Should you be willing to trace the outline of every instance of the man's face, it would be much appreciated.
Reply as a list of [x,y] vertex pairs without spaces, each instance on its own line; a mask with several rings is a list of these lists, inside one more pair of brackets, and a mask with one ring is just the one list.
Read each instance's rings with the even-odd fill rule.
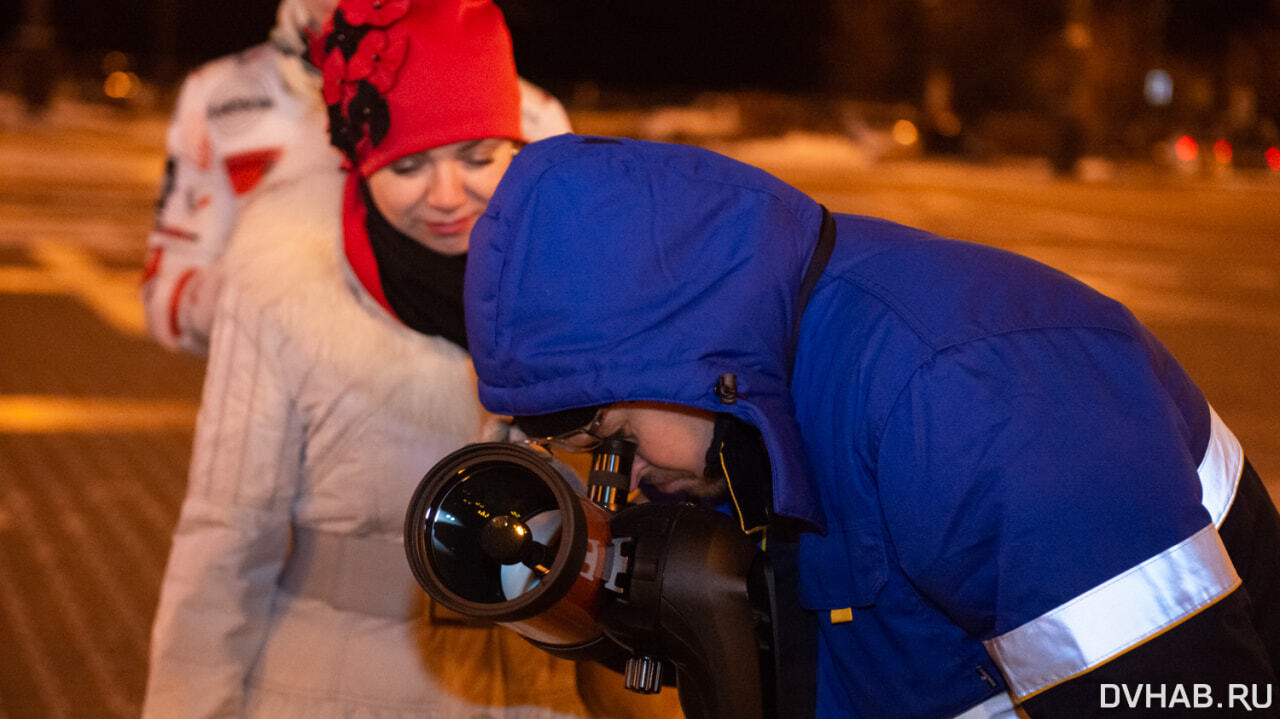
[[605,437],[620,433],[635,442],[637,449],[631,472],[631,489],[636,489],[642,482],[660,492],[668,494],[683,493],[699,497],[712,497],[724,492],[724,479],[708,480],[704,475],[707,451],[713,438],[714,413],[671,404],[651,402],[621,402],[604,409],[598,434]]

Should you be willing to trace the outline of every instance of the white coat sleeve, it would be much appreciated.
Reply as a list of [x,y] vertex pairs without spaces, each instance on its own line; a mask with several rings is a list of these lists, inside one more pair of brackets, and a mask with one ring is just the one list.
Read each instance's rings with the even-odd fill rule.
[[220,306],[197,427],[188,491],[175,532],[152,633],[149,674],[143,713],[147,719],[240,716],[243,710],[246,677],[265,640],[277,580],[288,551],[291,504],[302,480],[303,428],[281,368],[280,335],[262,311],[250,306],[229,288]]
[[148,237],[141,293],[149,336],[167,348],[202,355],[206,352],[218,286],[217,263],[226,250],[237,212],[237,198],[219,159],[218,147],[214,147],[207,120],[210,69],[195,71],[183,83],[166,139],[167,158],[164,180],[159,194],[153,225]]
[[553,96],[538,86],[520,77],[519,84],[522,131],[527,141],[533,142],[557,135],[572,132],[570,119],[562,104]]

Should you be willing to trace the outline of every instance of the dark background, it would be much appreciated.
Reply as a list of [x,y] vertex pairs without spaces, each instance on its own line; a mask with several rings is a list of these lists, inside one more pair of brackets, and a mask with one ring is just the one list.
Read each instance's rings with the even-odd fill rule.
[[[927,148],[981,155],[985,149],[971,137],[998,137],[1009,147],[1054,145],[1067,160],[1085,154],[1132,158],[1150,154],[1153,143],[1186,133],[1207,141],[1227,136],[1260,165],[1264,150],[1280,143],[1280,0],[795,0],[495,0],[509,19],[521,74],[551,91],[572,110],[628,103],[635,108],[694,102],[701,92],[734,92],[745,109],[743,93],[769,96],[758,115],[779,109],[778,97],[803,97],[807,105],[781,122],[758,121],[754,126],[776,132],[798,118],[824,118],[830,126],[813,129],[841,131],[833,102],[905,103],[918,110]],[[199,63],[265,40],[275,17],[275,0],[10,0],[0,19],[0,46],[12,58],[22,13],[45,6],[54,28],[61,75],[80,77],[85,88],[101,87],[102,59],[107,51],[127,52],[134,73],[161,90],[159,105],[183,73]],[[1170,105],[1152,106],[1143,95],[1144,79],[1156,67],[1172,76],[1175,90]],[[0,67],[0,89],[15,86],[32,71],[14,71],[12,61]],[[966,137],[947,130],[948,124],[964,127]]]
[[[894,47],[893,63],[851,82],[883,95],[911,95],[909,80],[934,56],[968,64],[991,85],[1001,82],[996,70],[1014,67],[1063,27],[1076,2],[937,0],[796,0],[498,0],[513,31],[521,72],[550,83],[590,80],[634,86],[694,86],[710,89],[765,88],[797,92],[841,86],[840,57],[856,59],[887,45]],[[268,0],[48,0],[61,47],[73,52],[125,51],[138,57],[142,71],[155,70],[159,53],[172,52],[180,70],[264,39],[274,20],[275,3]],[[1163,53],[1211,65],[1226,57],[1234,41],[1276,44],[1280,4],[1274,0],[1092,0],[1089,10],[1094,16],[1131,15]],[[28,0],[10,0],[0,15],[0,37],[11,37]],[[929,30],[932,14],[940,27]]]

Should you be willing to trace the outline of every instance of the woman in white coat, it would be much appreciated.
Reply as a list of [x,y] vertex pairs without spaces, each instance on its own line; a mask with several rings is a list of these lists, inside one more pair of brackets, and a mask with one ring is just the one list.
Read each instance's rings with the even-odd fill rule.
[[521,140],[518,90],[508,31],[491,0],[344,0],[312,52],[324,74],[332,143],[345,153],[348,167],[265,189],[245,210],[226,260],[231,270],[220,297],[186,497],[177,526],[155,619],[144,717],[188,717],[586,717],[570,663],[544,655],[507,630],[450,621],[424,605],[402,551],[402,522],[410,494],[428,467],[461,444],[490,436],[484,428],[497,426],[478,405],[462,326],[461,281],[469,233]]

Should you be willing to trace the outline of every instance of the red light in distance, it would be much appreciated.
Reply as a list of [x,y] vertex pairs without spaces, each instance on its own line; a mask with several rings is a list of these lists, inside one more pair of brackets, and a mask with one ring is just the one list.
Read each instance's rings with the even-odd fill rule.
[[1186,162],[1194,161],[1198,155],[1198,146],[1196,142],[1192,137],[1184,135],[1176,141],[1174,149],[1176,157],[1181,161]]
[[1213,152],[1215,161],[1220,164],[1229,164],[1232,159],[1232,148],[1229,142],[1223,139],[1218,139],[1213,146]]

